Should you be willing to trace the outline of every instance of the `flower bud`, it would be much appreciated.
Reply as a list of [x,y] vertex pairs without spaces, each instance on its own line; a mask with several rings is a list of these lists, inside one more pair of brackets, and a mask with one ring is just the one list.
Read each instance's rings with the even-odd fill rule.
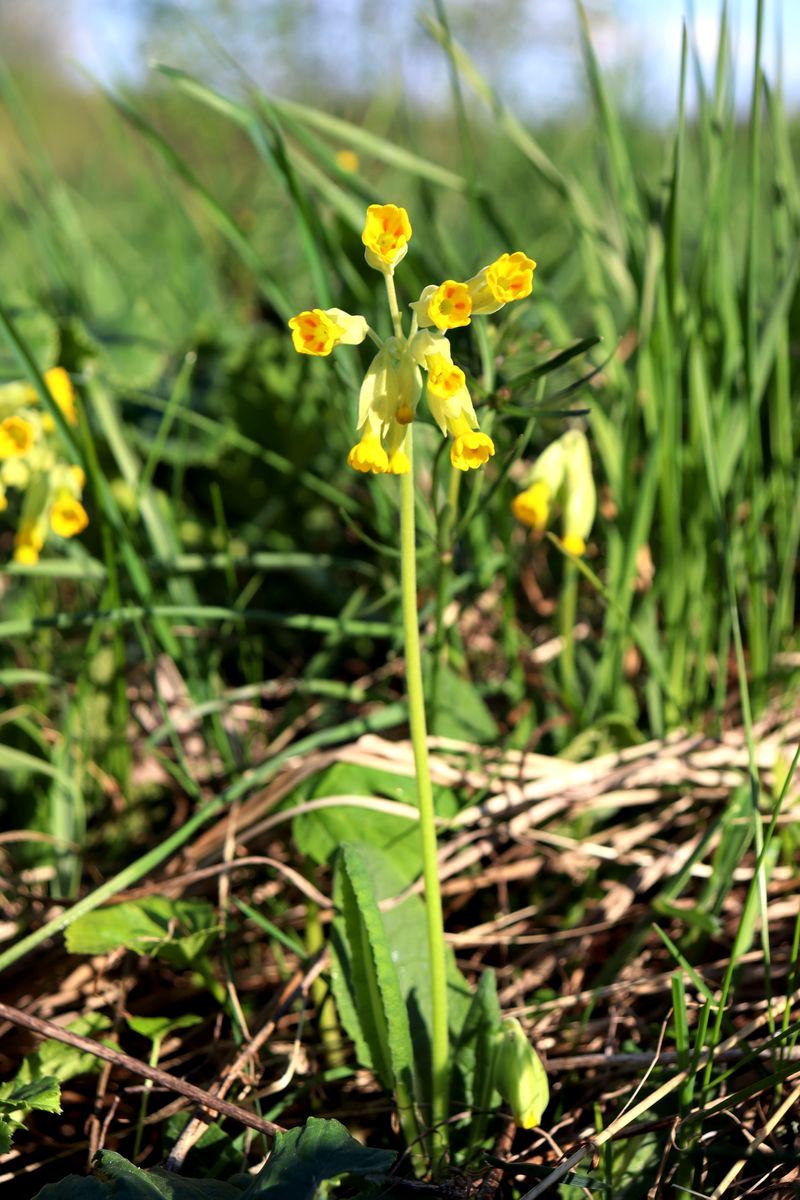
[[549,1100],[549,1088],[546,1073],[543,1065],[517,1019],[509,1018],[504,1021],[502,1030],[499,1034],[494,1063],[494,1084],[503,1099],[510,1107],[516,1124],[526,1130],[538,1125]]

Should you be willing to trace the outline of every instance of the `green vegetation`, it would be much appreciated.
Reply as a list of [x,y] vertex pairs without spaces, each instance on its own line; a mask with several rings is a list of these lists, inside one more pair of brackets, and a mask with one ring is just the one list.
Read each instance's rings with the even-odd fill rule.
[[[129,1056],[110,1070],[73,1043],[0,1041],[0,1181],[46,1198],[381,1196],[538,1196],[743,1195],[757,1183],[792,1195],[800,962],[796,756],[798,713],[795,577],[800,518],[797,344],[800,338],[800,185],[795,165],[797,129],[760,66],[761,5],[749,119],[736,116],[726,20],[710,81],[687,35],[674,121],[659,132],[620,116],[579,9],[591,113],[536,129],[516,116],[481,76],[437,3],[423,21],[453,75],[452,111],[445,121],[377,98],[365,123],[353,104],[314,107],[157,66],[146,90],[79,92],[0,67],[3,110],[0,385],[25,382],[64,459],[85,470],[86,531],[46,542],[37,563],[13,561],[19,490],[0,514],[1,1001],[5,1020],[22,1010]],[[519,248],[538,260],[533,296],[450,337],[496,455],[482,471],[452,473],[444,439],[422,408],[415,423],[417,591],[445,923],[451,1072],[448,1132],[429,1136],[432,1005],[404,665],[399,480],[349,470],[359,386],[374,349],[349,347],[323,363],[294,353],[287,318],[312,306],[384,314],[383,281],[363,261],[364,209],[376,201],[405,206],[414,226],[402,278],[407,297]],[[538,455],[568,429],[587,433],[599,508],[584,556],[519,524],[510,510]],[[501,1017],[518,1017],[546,1067],[550,1094],[520,1041],[497,1062]],[[65,420],[42,376],[56,365],[69,371],[77,392],[77,425]],[[528,1063],[523,1101],[512,1098],[513,1055]],[[169,1092],[172,1078],[206,1093],[204,1124],[197,1098]]]

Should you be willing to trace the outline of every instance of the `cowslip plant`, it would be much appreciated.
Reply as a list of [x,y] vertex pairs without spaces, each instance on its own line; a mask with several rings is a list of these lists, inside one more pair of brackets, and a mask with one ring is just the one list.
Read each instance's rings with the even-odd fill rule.
[[517,519],[538,532],[542,532],[550,523],[555,506],[560,508],[563,528],[562,544],[570,554],[583,555],[596,512],[596,489],[593,476],[589,446],[583,431],[572,429],[553,442],[539,455],[528,477],[526,488],[512,500],[512,510]]
[[[339,346],[358,346],[369,337],[378,348],[361,384],[356,421],[358,439],[348,454],[347,463],[358,472],[400,476],[400,539],[402,604],[410,730],[414,754],[424,888],[431,1003],[430,1080],[423,1093],[430,1097],[428,1137],[412,1092],[420,1063],[408,1064],[409,1024],[400,1009],[391,955],[383,943],[377,906],[369,894],[369,880],[352,847],[343,848],[340,894],[352,947],[351,964],[361,983],[355,998],[364,1008],[365,1041],[381,1078],[393,1080],[400,1121],[407,1141],[417,1144],[413,1156],[417,1170],[426,1154],[436,1170],[447,1160],[451,1063],[448,1018],[448,961],[445,947],[432,786],[428,758],[417,601],[413,426],[424,391],[430,413],[444,436],[449,436],[451,466],[462,472],[480,468],[496,453],[492,439],[480,429],[463,370],[453,362],[448,331],[469,325],[473,317],[491,314],[531,294],[535,261],[520,251],[505,253],[464,282],[449,279],[426,286],[411,307],[408,329],[398,303],[394,272],[407,253],[412,231],[407,211],[393,204],[374,204],[368,207],[362,236],[367,264],[383,275],[393,332],[383,341],[365,318],[337,308],[304,310],[289,320],[294,347],[301,354],[324,358]],[[493,1013],[486,1034],[494,1037],[500,1013]],[[503,1078],[515,1072],[512,1063]]]
[[[30,565],[37,563],[49,533],[64,538],[71,538],[82,532],[88,524],[88,516],[81,502],[85,479],[83,470],[62,460],[55,439],[55,429],[52,417],[40,409],[36,392],[29,384],[13,382],[0,387],[0,512],[8,508],[8,493],[14,491],[22,493],[14,545],[14,560],[21,564]],[[45,384],[68,424],[76,425],[78,420],[74,390],[69,375],[62,367],[54,367],[44,373]]]

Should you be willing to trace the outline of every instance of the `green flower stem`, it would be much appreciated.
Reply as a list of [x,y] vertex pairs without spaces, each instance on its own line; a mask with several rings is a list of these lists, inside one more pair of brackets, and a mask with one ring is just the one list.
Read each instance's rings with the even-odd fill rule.
[[574,648],[574,633],[577,611],[577,588],[578,574],[576,565],[572,560],[565,561],[559,615],[560,630],[563,642],[560,667],[561,680],[567,702],[571,708],[576,709],[578,704],[578,695]]
[[438,533],[438,563],[434,642],[430,682],[429,706],[428,710],[432,733],[436,733],[440,710],[441,667],[448,662],[448,640],[444,620],[448,585],[452,574],[453,552],[453,535],[457,512],[462,472],[453,467],[450,472],[447,504],[442,515]]
[[413,464],[412,431],[409,427],[405,450],[412,462],[412,471],[401,476],[401,553],[402,605],[410,727],[415,763],[421,839],[432,1000],[432,1124],[434,1128],[432,1143],[434,1167],[447,1150],[446,1125],[449,1083],[448,1075],[449,1043],[447,1011],[446,966],[442,904],[438,873],[437,850],[433,796],[429,765],[420,648],[416,570],[415,503]]
[[402,316],[399,309],[397,298],[393,272],[386,270],[384,276],[389,306],[391,313],[394,331],[395,336],[399,339],[404,340],[402,324]]

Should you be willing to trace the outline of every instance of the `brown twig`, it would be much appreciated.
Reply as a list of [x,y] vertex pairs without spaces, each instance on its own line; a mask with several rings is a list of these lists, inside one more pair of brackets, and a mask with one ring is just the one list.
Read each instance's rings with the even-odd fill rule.
[[22,1026],[43,1037],[53,1039],[121,1067],[156,1083],[170,1091],[177,1092],[206,1108],[233,1119],[270,1137],[284,1131],[282,1127],[165,1072],[114,1048],[70,1032],[51,1022],[33,1016],[9,1005],[0,1002],[0,1016],[18,1026]]

